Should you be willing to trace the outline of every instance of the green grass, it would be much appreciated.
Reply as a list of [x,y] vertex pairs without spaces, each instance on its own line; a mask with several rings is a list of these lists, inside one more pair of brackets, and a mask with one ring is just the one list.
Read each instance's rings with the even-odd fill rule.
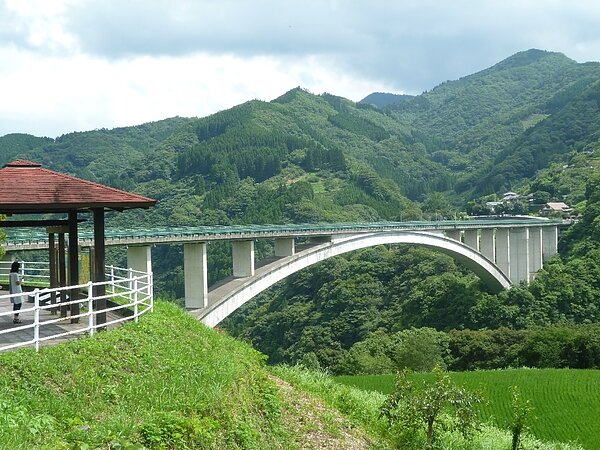
[[[290,404],[273,381],[264,364],[265,357],[248,346],[228,336],[205,327],[180,308],[166,302],[157,302],[155,313],[143,316],[139,323],[129,323],[117,329],[58,345],[45,347],[38,353],[28,349],[0,354],[0,449],[189,449],[304,449],[302,432],[286,423]],[[270,369],[304,391],[321,398],[353,422],[357,429],[369,429],[373,449],[390,448],[386,427],[379,412],[385,396],[338,384],[328,375],[289,368]],[[508,433],[487,426],[472,442],[466,442],[459,436],[446,433],[443,443],[448,450],[505,449],[510,439]],[[326,409],[322,414],[326,432],[335,437],[338,421]],[[531,449],[574,449],[567,446],[550,446],[529,440]],[[294,414],[298,417],[314,415],[314,411],[304,410],[300,400]],[[595,386],[589,397],[598,393]]]
[[250,347],[227,336],[209,329],[176,306],[157,301],[155,313],[145,315],[137,324],[131,323],[117,329],[58,345],[45,347],[38,353],[28,349],[0,354],[0,449],[24,449],[143,448],[212,448],[217,449],[250,448],[284,448],[289,439],[281,421],[281,399],[275,386],[264,369],[264,357]]
[[[508,428],[512,411],[510,393],[510,386],[518,386],[523,399],[529,400],[534,409],[534,417],[530,431],[538,438],[546,441],[577,442],[587,449],[600,449],[600,370],[540,369],[514,369],[507,370],[449,373],[453,381],[470,389],[481,391],[488,402],[480,407],[480,418],[502,428]],[[392,374],[378,376],[344,376],[334,378],[340,383],[387,394],[393,390],[395,378]],[[416,379],[433,380],[433,374],[413,374]]]

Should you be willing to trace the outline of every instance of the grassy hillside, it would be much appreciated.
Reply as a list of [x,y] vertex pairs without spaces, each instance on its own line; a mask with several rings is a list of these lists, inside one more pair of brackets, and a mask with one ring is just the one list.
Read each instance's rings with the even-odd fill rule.
[[[265,370],[263,357],[249,347],[217,331],[206,328],[182,310],[168,303],[157,302],[155,313],[144,315],[138,324],[132,323],[94,336],[44,348],[39,352],[24,350],[0,354],[0,448],[5,449],[201,449],[332,449],[393,449],[386,426],[379,412],[386,397],[335,384],[328,375],[294,368],[279,367],[273,370],[277,378]],[[468,441],[454,433],[442,433],[444,448],[451,450],[505,449],[511,436],[486,425]],[[576,450],[574,446],[548,445],[530,439],[525,443],[541,450],[552,449]]]
[[[158,301],[155,313],[144,316],[138,324],[129,324],[118,329],[52,347],[44,347],[37,355],[32,349],[0,354],[0,449],[140,449],[144,448],[169,449],[315,448],[306,437],[316,430],[326,439],[344,448],[346,437],[362,443],[358,448],[366,448],[368,441],[365,435],[351,430],[343,419],[330,414],[337,422],[336,428],[328,430],[320,424],[323,413],[309,400],[293,392],[283,393],[264,369],[262,356],[248,346],[204,326],[175,306]],[[301,415],[313,417],[300,426],[296,422]]]
[[[523,398],[531,403],[535,418],[532,422],[531,431],[538,438],[549,441],[577,442],[587,449],[600,449],[600,421],[598,417],[598,406],[600,402],[600,371],[594,370],[538,369],[513,369],[514,370],[466,372],[449,373],[453,381],[474,391],[482,392],[487,402],[480,405],[480,418],[484,421],[489,421],[501,428],[507,428],[510,423],[512,411],[511,400],[511,386],[518,386]],[[395,377],[391,375],[336,377],[337,382],[387,394],[393,390]],[[420,380],[433,381],[433,374],[413,374],[415,379]]]

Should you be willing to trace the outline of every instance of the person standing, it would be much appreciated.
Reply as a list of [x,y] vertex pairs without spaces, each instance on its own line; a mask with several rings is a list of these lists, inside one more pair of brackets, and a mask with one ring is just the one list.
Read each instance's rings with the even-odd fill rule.
[[[20,264],[18,261],[14,261],[11,266],[9,277],[9,294],[18,294],[22,293],[22,280],[19,275]],[[17,324],[22,322],[19,318],[19,312],[18,312],[21,308],[23,301],[23,295],[16,295],[10,298],[11,303],[13,303],[13,308],[14,314],[13,323]]]

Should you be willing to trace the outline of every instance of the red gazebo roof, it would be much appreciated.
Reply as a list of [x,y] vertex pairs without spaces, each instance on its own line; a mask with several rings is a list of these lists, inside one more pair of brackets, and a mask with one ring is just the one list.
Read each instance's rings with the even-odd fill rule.
[[40,164],[25,160],[16,160],[5,165],[0,171],[0,214],[63,212],[77,210],[86,210],[102,208],[119,210],[135,208],[148,208],[155,204],[156,200],[64,174],[43,168]]

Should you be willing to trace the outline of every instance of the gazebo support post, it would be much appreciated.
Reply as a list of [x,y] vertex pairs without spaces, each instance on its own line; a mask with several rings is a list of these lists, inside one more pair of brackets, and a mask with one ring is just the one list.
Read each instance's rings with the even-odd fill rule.
[[[105,220],[103,208],[93,208],[94,228],[94,272],[93,283],[103,283],[105,280]],[[95,311],[103,311],[96,314],[96,325],[106,324],[106,312],[104,312],[107,306],[106,298],[99,298],[95,303]],[[104,297],[106,290],[106,286],[102,284],[94,286],[94,297]]]
[[[59,287],[66,287],[66,280],[65,241],[65,234],[61,231],[58,236],[59,246],[58,259],[59,265],[58,269],[59,279]],[[61,317],[67,317],[67,305],[61,303],[67,300],[64,299],[64,291],[61,294],[61,302],[60,313]]]
[[[53,289],[58,287],[57,266],[57,256],[56,251],[55,232],[49,232],[49,264],[50,288]],[[50,295],[50,301],[52,305],[56,305],[56,292],[52,291]],[[57,314],[57,309],[52,307],[51,314]]]
[[[69,234],[69,282],[70,286],[75,286],[79,285],[79,254],[78,249],[79,245],[78,240],[78,232],[77,211],[73,210],[68,212]],[[80,314],[80,307],[79,303],[73,303],[70,308],[71,312],[71,316],[76,316]],[[79,299],[79,288],[74,288],[70,290],[70,299],[73,301]],[[80,318],[76,317],[76,318],[71,319],[71,323],[78,323]]]

